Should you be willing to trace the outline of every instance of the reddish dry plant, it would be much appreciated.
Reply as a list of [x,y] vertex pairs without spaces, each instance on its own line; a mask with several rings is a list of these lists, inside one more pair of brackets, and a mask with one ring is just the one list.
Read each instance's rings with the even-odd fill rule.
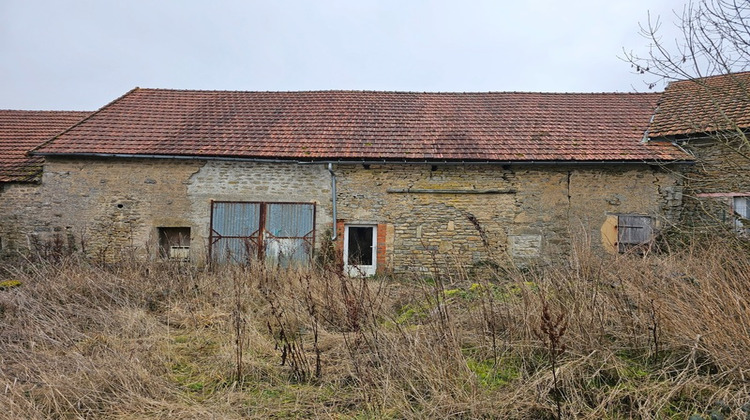
[[562,339],[567,329],[568,323],[566,312],[560,311],[555,318],[551,313],[548,301],[541,295],[542,310],[541,319],[538,331],[534,331],[537,337],[545,342],[545,346],[551,365],[551,370],[553,378],[553,398],[555,402],[557,411],[557,418],[562,420],[562,391],[559,385],[557,375],[557,367],[558,357],[564,353],[566,346]]
[[[0,293],[0,418],[143,418],[180,417],[265,418],[269,417],[526,418],[686,418],[722,399],[736,414],[747,402],[750,359],[750,264],[746,250],[709,242],[704,248],[644,257],[621,256],[606,259],[592,255],[539,271],[514,269],[497,260],[498,270],[483,281],[459,266],[448,267],[438,283],[419,278],[389,279],[339,278],[336,273],[251,267],[214,267],[203,271],[185,266],[132,261],[127,265],[103,267],[64,259],[60,264],[30,262],[0,267],[0,280],[17,280],[21,285]],[[234,384],[235,375],[243,379],[242,387]]]

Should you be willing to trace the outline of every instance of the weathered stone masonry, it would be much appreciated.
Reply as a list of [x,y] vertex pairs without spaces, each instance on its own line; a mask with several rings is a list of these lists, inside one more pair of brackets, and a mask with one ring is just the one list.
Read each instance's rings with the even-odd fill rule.
[[684,171],[686,195],[684,201],[683,219],[690,225],[706,227],[711,226],[715,227],[720,225],[727,226],[733,219],[732,210],[732,200],[734,196],[750,196],[750,159],[747,152],[749,144],[740,139],[703,138],[690,140],[682,146],[695,156],[696,162]]
[[668,171],[645,165],[618,166],[606,165],[585,167],[576,166],[426,165],[390,164],[336,166],[339,175],[338,204],[339,222],[358,224],[367,223],[385,227],[385,269],[399,273],[427,270],[435,264],[461,264],[469,266],[487,259],[510,255],[515,261],[550,260],[569,254],[574,235],[587,234],[597,252],[612,251],[612,244],[602,242],[602,230],[610,216],[620,214],[640,214],[654,217],[658,225],[673,222],[679,215],[681,192],[680,179]]
[[28,247],[27,238],[20,226],[26,223],[29,217],[39,213],[41,209],[38,201],[36,195],[41,187],[39,183],[8,183],[4,184],[0,184],[0,253],[20,248]]
[[[653,216],[659,224],[670,223],[679,216],[681,179],[662,169],[645,165],[541,166],[472,164],[456,165],[406,164],[332,165],[337,178],[338,234],[337,247],[341,249],[345,224],[377,224],[377,261],[379,271],[400,273],[424,271],[447,264],[473,265],[485,260],[511,256],[515,262],[547,261],[569,255],[574,235],[587,234],[597,252],[611,251],[611,244],[602,241],[602,231],[611,215],[632,213]],[[211,201],[309,202],[316,204],[316,247],[333,229],[330,175],[325,164],[306,164],[174,159],[85,159],[47,158],[42,185],[6,189],[0,197],[0,214],[9,215],[0,222],[0,236],[12,239],[16,247],[22,247],[28,235],[48,235],[61,232],[73,236],[89,254],[113,260],[125,252],[156,258],[157,227],[190,227],[192,261],[203,263],[207,256]]]
[[331,228],[329,174],[322,165],[266,164],[247,162],[225,162],[208,160],[144,159],[71,159],[47,158],[42,186],[0,196],[0,214],[8,215],[0,224],[0,235],[14,238],[15,248],[23,247],[22,238],[32,235],[49,238],[50,234],[62,232],[75,237],[79,247],[84,247],[90,255],[112,260],[119,258],[123,252],[132,252],[137,255],[157,257],[157,227],[189,227],[191,231],[191,259],[199,264],[206,261],[211,200],[224,201],[256,201],[277,202],[302,201],[316,203],[318,215],[316,230],[323,234],[326,227]]

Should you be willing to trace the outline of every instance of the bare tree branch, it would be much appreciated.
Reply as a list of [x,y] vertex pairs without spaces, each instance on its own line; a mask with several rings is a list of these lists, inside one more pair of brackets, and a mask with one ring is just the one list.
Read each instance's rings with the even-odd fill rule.
[[679,32],[678,38],[672,42],[662,37],[662,23],[659,17],[654,18],[649,14],[646,24],[640,24],[640,33],[649,43],[648,52],[644,55],[625,52],[624,59],[631,63],[636,72],[651,76],[647,82],[650,89],[675,80],[695,79],[715,75],[750,70],[750,0],[689,0],[680,13],[675,12],[675,24]]

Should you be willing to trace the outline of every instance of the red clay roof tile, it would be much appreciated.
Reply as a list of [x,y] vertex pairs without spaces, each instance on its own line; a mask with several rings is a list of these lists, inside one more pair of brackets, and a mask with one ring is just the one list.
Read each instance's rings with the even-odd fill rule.
[[750,72],[738,73],[672,82],[667,87],[663,93],[653,120],[649,127],[649,134],[651,138],[707,133],[750,128]]
[[54,111],[34,111],[0,110],[0,182],[29,182],[37,180],[42,171],[42,157],[28,156],[26,153],[84,118],[90,112]]
[[37,150],[39,154],[165,155],[303,160],[518,161],[644,161],[685,159],[684,153],[665,142],[640,143],[659,96],[653,93],[639,94],[604,93],[600,94],[558,93],[428,93],[349,91],[275,92],[197,91],[136,88]]

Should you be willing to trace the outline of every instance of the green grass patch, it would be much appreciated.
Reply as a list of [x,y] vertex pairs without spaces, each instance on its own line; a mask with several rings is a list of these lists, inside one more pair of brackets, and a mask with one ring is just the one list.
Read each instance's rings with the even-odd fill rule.
[[219,350],[219,343],[204,332],[189,334],[177,335],[172,338],[173,345],[172,362],[170,366],[170,379],[182,389],[193,397],[207,397],[220,388],[227,386],[231,375],[227,375],[230,369],[225,372],[215,370],[216,365],[214,360]]
[[475,374],[478,381],[482,386],[492,389],[503,387],[509,384],[516,379],[520,377],[520,372],[513,360],[501,359],[496,363],[492,360],[477,360],[473,358],[467,358],[467,367]]

